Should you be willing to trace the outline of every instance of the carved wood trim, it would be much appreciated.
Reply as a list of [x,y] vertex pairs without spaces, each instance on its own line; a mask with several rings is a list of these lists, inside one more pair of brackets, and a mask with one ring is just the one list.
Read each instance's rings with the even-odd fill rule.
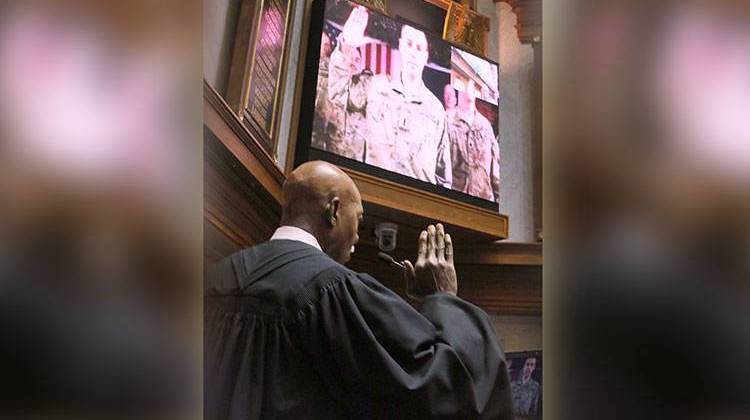
[[479,239],[503,239],[508,237],[508,217],[497,212],[476,207],[428,192],[382,179],[347,168],[341,168],[350,175],[359,188],[363,201],[383,208],[396,210],[404,213],[407,218],[414,215],[456,226],[479,234]]
[[285,176],[275,162],[258,140],[239,119],[229,106],[210,84],[204,78],[204,123],[224,145],[260,183],[263,187],[277,202],[281,202],[281,186],[285,180]]
[[[453,1],[451,0],[423,0],[426,2],[446,10],[448,9]],[[467,4],[472,10],[476,11],[477,7],[476,0],[465,0],[463,1],[459,1],[456,3],[463,4]]]
[[494,0],[495,3],[504,2],[508,3],[512,8],[513,12],[517,15],[517,22],[516,27],[519,39],[523,43],[541,42],[542,36],[542,8],[543,10],[542,0]]
[[[241,0],[239,17],[235,34],[226,96],[227,102],[238,117],[256,135],[265,150],[277,161],[278,135],[281,112],[288,62],[291,29],[290,25],[294,17],[295,0]],[[269,25],[263,21],[272,17],[281,19],[279,26],[281,42],[279,51],[268,49],[267,38],[263,36],[261,30]],[[265,101],[267,106],[259,108],[249,106],[256,101]],[[255,70],[267,66],[265,72],[259,73]],[[264,112],[270,112],[270,116],[260,115]],[[254,116],[253,109],[261,113]],[[258,80],[261,75],[264,80]]]
[[237,230],[229,227],[226,222],[222,220],[223,218],[214,214],[214,210],[210,209],[210,205],[206,205],[204,208],[204,221],[210,223],[227,238],[238,248],[241,249],[247,247],[252,242],[247,238],[243,237]]
[[251,174],[213,134],[207,133],[204,142],[204,218],[214,226],[214,230],[233,243],[235,248],[244,248],[266,240],[277,226],[280,218],[280,204],[269,195]]
[[538,243],[492,243],[481,245],[473,245],[457,248],[454,257],[456,264],[465,264],[484,265],[543,266],[542,245]]

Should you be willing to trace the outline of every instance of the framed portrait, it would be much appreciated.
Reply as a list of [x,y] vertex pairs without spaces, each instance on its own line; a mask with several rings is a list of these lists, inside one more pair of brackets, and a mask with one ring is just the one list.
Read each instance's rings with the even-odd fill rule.
[[471,9],[469,6],[460,4],[455,2],[451,2],[446,14],[443,32],[443,39],[447,40],[475,53],[486,56],[488,52],[488,38],[490,22],[488,18]]
[[265,150],[274,161],[278,161],[277,150],[280,110],[284,95],[284,76],[286,72],[289,40],[291,31],[290,24],[296,0],[242,0],[236,34],[226,98],[228,103],[243,123],[258,139]]
[[516,419],[542,419],[542,351],[527,351],[521,352],[506,353],[506,358],[510,378],[514,417]]

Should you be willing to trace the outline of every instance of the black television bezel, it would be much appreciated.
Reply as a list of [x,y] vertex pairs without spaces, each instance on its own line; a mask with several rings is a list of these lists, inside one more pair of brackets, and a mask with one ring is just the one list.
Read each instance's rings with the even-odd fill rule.
[[[320,45],[324,23],[325,9],[326,3],[330,0],[313,0],[311,8],[303,82],[299,112],[297,136],[294,154],[294,168],[308,161],[315,160],[322,160],[363,173],[372,175],[393,182],[422,190],[478,207],[499,212],[499,202],[484,199],[451,189],[396,173],[371,165],[312,147],[312,127],[315,114],[315,101],[317,94],[318,68],[320,57]],[[403,24],[409,22],[405,19],[391,17],[369,8],[369,13],[375,13]],[[459,47],[449,41],[441,40],[452,47],[473,55],[475,53]],[[482,57],[483,59],[499,67],[498,62]],[[430,36],[436,36],[431,31]]]

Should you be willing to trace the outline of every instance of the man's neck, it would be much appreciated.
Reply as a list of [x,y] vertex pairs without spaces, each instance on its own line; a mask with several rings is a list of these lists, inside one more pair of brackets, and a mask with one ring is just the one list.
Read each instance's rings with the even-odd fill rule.
[[472,105],[464,106],[459,105],[459,109],[463,116],[470,124],[473,123],[474,117],[475,109]]
[[413,75],[402,73],[401,78],[402,83],[406,92],[410,93],[414,93],[421,87],[422,81],[421,77]]
[[322,250],[323,246],[318,236],[315,232],[308,224],[302,223],[286,223],[282,222],[280,227],[275,231],[271,239],[288,239],[297,240],[306,243]]

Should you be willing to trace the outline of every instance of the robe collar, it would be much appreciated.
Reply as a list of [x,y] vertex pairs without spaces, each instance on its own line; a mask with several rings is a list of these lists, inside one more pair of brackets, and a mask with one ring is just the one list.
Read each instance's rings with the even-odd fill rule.
[[270,240],[276,240],[280,239],[293,240],[305,243],[314,247],[321,251],[322,249],[317,240],[312,234],[300,228],[293,226],[281,226],[275,231]]

